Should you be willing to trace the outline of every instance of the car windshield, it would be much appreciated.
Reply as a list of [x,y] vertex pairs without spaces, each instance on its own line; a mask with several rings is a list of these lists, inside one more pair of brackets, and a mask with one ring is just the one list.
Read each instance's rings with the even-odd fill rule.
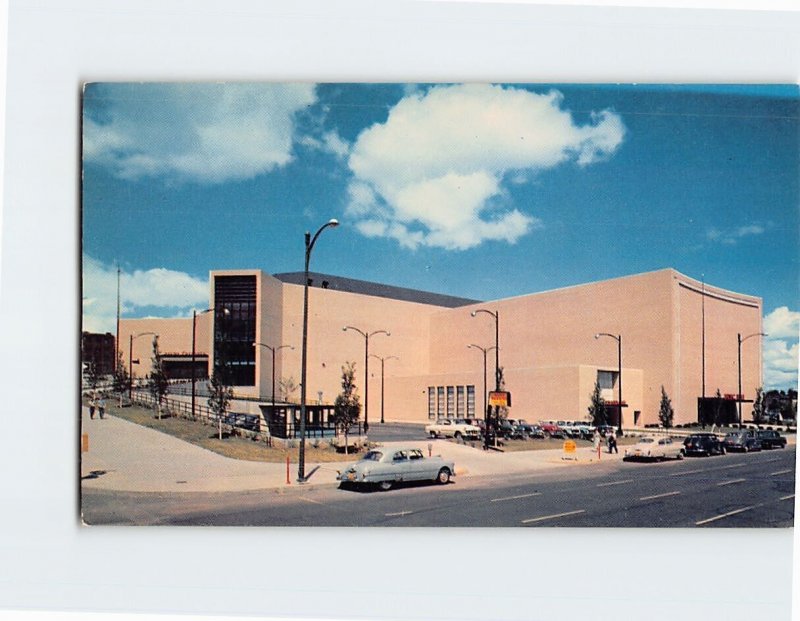
[[383,455],[380,451],[368,451],[361,460],[376,461],[380,461]]

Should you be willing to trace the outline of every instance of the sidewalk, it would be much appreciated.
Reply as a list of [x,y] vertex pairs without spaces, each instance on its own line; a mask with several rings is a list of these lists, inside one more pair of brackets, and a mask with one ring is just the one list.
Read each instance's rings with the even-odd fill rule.
[[[82,410],[82,433],[88,434],[89,451],[82,454],[81,473],[83,489],[143,492],[214,492],[270,489],[283,490],[320,485],[335,486],[337,471],[343,468],[348,462],[306,463],[306,475],[312,474],[306,484],[297,484],[297,463],[290,464],[288,486],[285,463],[250,462],[228,458],[154,430],[111,416],[89,419],[88,408]],[[539,450],[504,453],[479,449],[442,440],[421,440],[405,442],[386,442],[384,446],[402,445],[421,449],[427,455],[430,447],[431,453],[455,461],[457,477],[510,474],[597,463],[597,453],[590,448],[580,447],[570,460],[564,460],[562,450]],[[603,453],[600,461],[621,460],[622,454]],[[354,454],[353,462],[360,457]]]

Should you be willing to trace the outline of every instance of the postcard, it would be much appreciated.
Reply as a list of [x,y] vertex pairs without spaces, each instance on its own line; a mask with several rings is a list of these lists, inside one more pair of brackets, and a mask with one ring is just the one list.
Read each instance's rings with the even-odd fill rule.
[[800,93],[796,84],[278,83],[106,83],[86,83],[82,101],[81,511],[84,523],[249,526],[776,528],[794,526],[798,353],[798,240]]

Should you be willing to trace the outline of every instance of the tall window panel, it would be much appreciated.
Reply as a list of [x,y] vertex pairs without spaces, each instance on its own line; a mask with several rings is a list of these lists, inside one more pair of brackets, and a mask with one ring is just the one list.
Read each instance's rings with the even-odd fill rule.
[[256,304],[256,276],[216,276],[214,285],[215,289],[214,332],[214,368],[219,370],[223,375],[227,384],[235,386],[255,386],[255,349],[252,344],[255,340],[257,311]]

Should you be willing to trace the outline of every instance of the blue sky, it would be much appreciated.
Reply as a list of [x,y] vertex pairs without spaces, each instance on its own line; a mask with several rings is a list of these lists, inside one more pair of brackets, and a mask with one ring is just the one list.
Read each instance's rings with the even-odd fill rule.
[[259,268],[271,273],[303,269],[303,233],[337,217],[342,226],[324,234],[314,251],[312,270],[478,299],[500,298],[669,267],[715,285],[764,298],[764,345],[765,385],[784,388],[797,383],[799,182],[800,101],[797,86],[386,84],[91,84],[84,92],[83,198],[84,329],[114,332],[117,264],[121,267],[124,316],[185,316],[208,303],[207,274],[212,269]]

